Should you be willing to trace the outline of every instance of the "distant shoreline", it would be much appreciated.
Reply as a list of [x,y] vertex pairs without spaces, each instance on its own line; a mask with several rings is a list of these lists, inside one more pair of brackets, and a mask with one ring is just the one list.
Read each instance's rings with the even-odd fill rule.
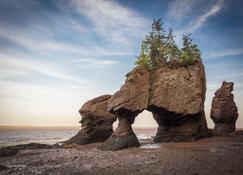
[[81,128],[79,127],[81,126],[13,126],[9,125],[11,126],[0,126],[0,129],[33,129],[37,128],[38,129],[47,128],[51,128],[55,129],[53,128],[62,129],[66,129],[64,128],[69,129]]

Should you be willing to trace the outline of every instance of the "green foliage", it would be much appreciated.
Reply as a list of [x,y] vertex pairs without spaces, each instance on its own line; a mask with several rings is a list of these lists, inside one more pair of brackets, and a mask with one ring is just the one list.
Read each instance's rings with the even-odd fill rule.
[[160,47],[164,45],[164,41],[166,37],[165,36],[165,31],[163,25],[162,18],[155,20],[153,20],[152,27],[152,31],[146,37],[144,41],[143,40],[144,46],[147,49],[149,57],[150,57],[150,63],[149,67],[153,68],[151,69],[155,68],[164,57],[161,58]]
[[200,60],[201,53],[197,45],[193,43],[191,37],[190,39],[190,35],[183,35],[183,48],[179,49],[174,40],[175,36],[172,29],[170,27],[167,35],[163,26],[164,25],[161,18],[153,21],[152,26],[152,30],[145,38],[142,42],[141,47],[141,51],[136,62],[136,64],[144,67],[150,70],[155,68],[160,65],[165,65],[169,66],[174,65],[180,65],[184,66],[193,64]]
[[150,69],[150,65],[151,59],[149,55],[145,52],[145,44],[144,41],[141,45],[141,51],[140,55],[137,60],[136,63],[136,64],[146,68],[149,69]]
[[173,31],[172,28],[169,28],[169,30],[166,41],[165,46],[166,53],[165,54],[167,58],[167,61],[179,61],[179,59],[181,52],[180,50],[175,43],[175,39],[174,41],[175,36]]
[[194,41],[190,38],[190,34],[188,35],[183,35],[183,48],[181,49],[182,51],[181,57],[181,61],[183,65],[189,65],[193,64],[199,60],[200,60],[200,51],[196,44],[193,44],[192,41]]

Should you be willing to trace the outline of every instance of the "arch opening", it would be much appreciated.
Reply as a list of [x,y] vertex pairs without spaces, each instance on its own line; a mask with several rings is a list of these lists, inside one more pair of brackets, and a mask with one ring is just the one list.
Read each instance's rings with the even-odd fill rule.
[[139,114],[138,115],[135,119],[134,124],[132,125],[134,132],[136,135],[142,148],[150,148],[154,147],[154,144],[153,139],[157,132],[158,125],[154,118],[153,117],[152,112],[148,111],[149,110],[145,110]]

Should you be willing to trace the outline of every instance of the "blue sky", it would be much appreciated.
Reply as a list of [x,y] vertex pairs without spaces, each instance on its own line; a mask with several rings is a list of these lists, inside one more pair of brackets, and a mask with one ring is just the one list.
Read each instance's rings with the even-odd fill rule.
[[[214,93],[223,80],[235,82],[235,100],[241,116],[243,112],[243,31],[243,12],[241,8],[243,4],[241,0],[228,1],[220,0],[176,0],[172,1],[166,0],[116,0],[110,1],[103,0],[0,0],[0,125],[78,125],[80,118],[78,110],[84,102],[99,95],[112,94],[123,84],[126,73],[132,69],[140,48],[140,43],[144,37],[150,30],[152,19],[162,17],[166,28],[171,27],[175,30],[177,44],[181,47],[181,36],[192,32],[192,37],[202,50],[202,58],[206,68],[207,82],[207,98],[205,103],[208,125],[212,127],[212,122],[209,118],[210,104]],[[139,127],[146,126],[157,126],[148,112],[144,112],[135,120],[135,126]],[[243,127],[243,117],[239,116],[237,127]]]

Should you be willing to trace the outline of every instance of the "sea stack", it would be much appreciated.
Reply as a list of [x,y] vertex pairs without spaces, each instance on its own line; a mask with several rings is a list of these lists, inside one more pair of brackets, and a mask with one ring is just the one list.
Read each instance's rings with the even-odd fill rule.
[[103,95],[88,101],[83,105],[79,111],[79,112],[82,117],[81,122],[80,120],[81,125],[81,129],[75,136],[64,142],[64,144],[86,144],[104,141],[105,140],[113,133],[113,129],[112,126],[116,119],[115,115],[107,111],[107,106],[109,98],[110,100],[111,95]]
[[232,82],[226,82],[224,81],[219,89],[215,92],[215,96],[213,97],[212,104],[211,113],[210,115],[215,124],[214,130],[213,130],[215,135],[220,136],[226,135],[226,134],[234,132],[236,131],[235,123],[238,117],[238,109],[234,101],[234,95],[232,94],[234,83]]
[[116,150],[135,146],[139,146],[138,140],[131,127],[134,121],[136,116],[144,110],[152,112],[154,118],[158,124],[158,130],[154,140],[155,142],[172,141],[192,141],[206,136],[209,134],[204,113],[204,104],[206,88],[204,65],[199,61],[192,65],[174,67],[162,66],[152,70],[147,70],[140,66],[134,68],[131,72],[127,74],[127,78],[124,85],[109,99],[108,106],[109,111],[117,116],[119,121],[118,127],[112,135],[104,142],[103,147],[104,150]]

